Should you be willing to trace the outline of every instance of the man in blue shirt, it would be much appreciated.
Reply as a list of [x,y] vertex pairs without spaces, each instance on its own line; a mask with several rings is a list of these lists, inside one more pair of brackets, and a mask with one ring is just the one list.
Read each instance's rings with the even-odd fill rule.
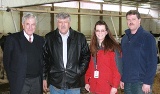
[[124,88],[124,93],[127,94],[151,94],[152,92],[152,86],[155,74],[156,74],[157,62],[157,54],[156,43],[155,39],[152,34],[144,30],[140,24],[141,20],[140,13],[136,10],[131,10],[126,13],[127,24],[129,28],[130,29],[125,30],[125,37],[124,35],[121,42],[122,50],[122,55],[123,69],[123,73],[120,85],[123,90]]

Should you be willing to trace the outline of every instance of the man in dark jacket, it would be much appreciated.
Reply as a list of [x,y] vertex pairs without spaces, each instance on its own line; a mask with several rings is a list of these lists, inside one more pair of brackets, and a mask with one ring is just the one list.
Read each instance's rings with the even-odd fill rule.
[[120,84],[120,85],[123,90],[124,87],[124,93],[127,94],[152,94],[152,86],[155,74],[156,74],[157,62],[157,54],[156,43],[155,39],[152,34],[151,34],[143,29],[141,25],[140,26],[141,18],[139,12],[136,10],[130,10],[126,15],[127,20],[127,24],[129,28],[125,31],[126,35],[124,35],[121,42],[122,50],[122,56],[123,68],[122,81]]
[[24,15],[22,19],[23,31],[15,33],[8,35],[5,42],[3,59],[4,67],[6,71],[10,86],[10,94],[41,94],[43,93],[42,84],[42,66],[43,68],[42,59],[42,50],[44,42],[44,41],[43,37],[37,36],[39,35],[34,34],[36,27],[36,22],[37,24],[36,17],[36,16],[31,13],[26,13],[28,14]]
[[58,13],[56,17],[57,19],[57,24],[58,28],[55,30],[45,35],[45,42],[43,56],[44,64],[43,77],[43,88],[45,92],[47,89],[47,77],[48,77],[50,92],[52,94],[80,94],[80,83],[81,79],[79,79],[83,76],[87,69],[90,58],[90,53],[89,49],[85,36],[81,33],[78,32],[74,30],[70,27],[70,23],[71,19],[69,14],[65,13]]

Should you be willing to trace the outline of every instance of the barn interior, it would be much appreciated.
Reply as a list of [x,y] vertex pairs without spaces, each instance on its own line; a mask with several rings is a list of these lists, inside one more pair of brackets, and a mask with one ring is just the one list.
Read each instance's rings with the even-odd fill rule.
[[[107,23],[110,28],[110,29],[116,40],[120,43],[122,36],[126,33],[124,32],[128,27],[127,28],[126,16],[126,12],[130,10],[138,10],[141,14],[142,18],[141,23],[144,29],[153,34],[156,40],[157,46],[157,56],[158,60],[157,65],[157,74],[156,74],[153,86],[153,94],[160,94],[160,84],[159,86],[160,80],[160,45],[160,1],[158,0],[0,0],[0,38],[1,49],[2,47],[4,42],[4,38],[8,35],[12,33],[19,32],[23,29],[21,24],[22,20],[23,19],[21,19],[24,13],[31,12],[37,16],[38,20],[36,31],[35,33],[41,36],[45,36],[48,32],[52,31],[57,28],[56,24],[55,15],[60,12],[66,12],[70,14],[71,16],[71,27],[76,30],[82,33],[86,36],[88,42],[89,44],[90,40],[94,27],[95,23],[99,20],[103,20]],[[8,80],[7,79],[5,71],[3,65],[3,51],[4,50],[0,49],[0,94],[9,94]],[[81,92],[83,93],[81,94],[90,94],[87,92],[82,88]],[[119,94],[123,94],[123,90],[118,89]]]

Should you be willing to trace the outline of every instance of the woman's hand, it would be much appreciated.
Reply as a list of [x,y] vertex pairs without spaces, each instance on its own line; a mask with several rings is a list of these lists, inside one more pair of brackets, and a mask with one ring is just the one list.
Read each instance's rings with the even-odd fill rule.
[[85,88],[89,93],[90,91],[90,86],[91,85],[87,84],[86,83]]
[[117,88],[113,88],[112,86],[110,93],[111,94],[116,94],[117,92]]

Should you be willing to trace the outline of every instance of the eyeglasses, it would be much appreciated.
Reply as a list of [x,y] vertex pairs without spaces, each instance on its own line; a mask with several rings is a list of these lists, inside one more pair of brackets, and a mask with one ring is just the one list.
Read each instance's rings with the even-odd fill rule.
[[102,33],[107,31],[105,30],[95,30],[95,32],[102,32]]

